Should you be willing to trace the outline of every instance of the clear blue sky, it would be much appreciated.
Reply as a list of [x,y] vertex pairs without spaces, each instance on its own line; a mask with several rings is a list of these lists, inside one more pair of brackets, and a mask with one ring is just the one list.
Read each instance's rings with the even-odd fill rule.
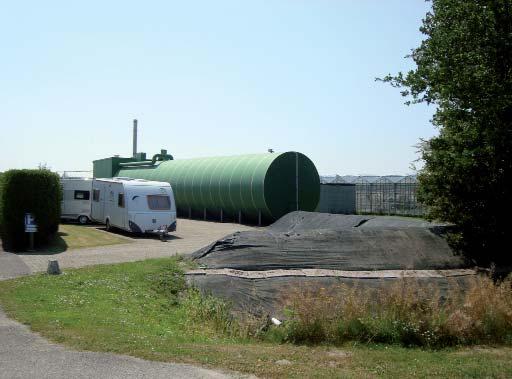
[[131,155],[131,119],[139,119],[139,150],[152,154],[164,147],[178,158],[264,152],[269,148],[279,151],[297,150],[313,159],[321,174],[402,174],[411,172],[410,165],[417,157],[415,146],[420,137],[427,138],[437,133],[429,122],[434,109],[422,105],[407,107],[397,89],[373,80],[379,76],[412,68],[412,62],[403,57],[422,40],[418,27],[430,4],[420,0],[379,0],[157,1],[2,1],[0,16],[0,171],[12,168],[30,168],[44,162],[54,170],[83,170],[92,168],[92,160],[116,154]]

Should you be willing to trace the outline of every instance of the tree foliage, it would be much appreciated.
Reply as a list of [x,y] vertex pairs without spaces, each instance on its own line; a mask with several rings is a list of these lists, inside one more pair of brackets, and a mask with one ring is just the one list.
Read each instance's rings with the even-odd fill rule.
[[421,144],[421,154],[425,164],[419,175],[420,187],[420,199],[429,207],[429,217],[451,222],[458,225],[457,246],[480,262],[510,263],[512,259],[507,235],[511,217],[512,121],[512,0],[432,0],[432,7],[424,19],[420,31],[427,37],[409,56],[416,64],[416,69],[393,76],[389,75],[383,79],[402,90],[402,95],[410,98],[406,104],[423,102],[437,106],[432,122],[440,130],[437,136]]

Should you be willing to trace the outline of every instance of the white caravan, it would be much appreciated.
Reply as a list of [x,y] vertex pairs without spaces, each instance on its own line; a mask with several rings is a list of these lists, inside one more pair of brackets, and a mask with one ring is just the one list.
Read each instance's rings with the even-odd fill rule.
[[91,216],[94,221],[105,224],[108,230],[114,227],[127,231],[137,233],[156,233],[163,234],[176,230],[176,209],[173,192],[170,184],[166,182],[147,181],[140,179],[122,178],[118,177],[110,179],[94,179],[92,185],[92,197]]
[[92,180],[91,178],[60,178],[63,196],[61,203],[61,219],[76,220],[82,224],[86,224],[91,218],[91,202]]

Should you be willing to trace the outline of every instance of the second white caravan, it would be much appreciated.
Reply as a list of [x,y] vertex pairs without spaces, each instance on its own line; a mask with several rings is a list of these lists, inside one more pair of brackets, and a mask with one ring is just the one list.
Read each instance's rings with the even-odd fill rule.
[[113,178],[111,179],[94,179],[92,185],[91,218],[95,221],[106,225],[107,230],[114,227],[127,231],[137,233],[164,233],[176,231],[176,209],[173,192],[170,184],[166,182],[158,182],[127,178]]
[[63,197],[61,203],[61,219],[75,220],[82,224],[87,224],[91,218],[91,200],[92,178],[69,178],[63,177],[61,180],[61,185],[63,192]]

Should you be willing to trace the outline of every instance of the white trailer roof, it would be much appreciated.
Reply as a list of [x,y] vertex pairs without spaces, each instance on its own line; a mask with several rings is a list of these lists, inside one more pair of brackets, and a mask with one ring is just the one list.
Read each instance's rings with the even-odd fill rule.
[[168,182],[150,181],[142,179],[136,179],[125,177],[116,177],[112,178],[97,178],[94,180],[113,183],[120,183],[131,186],[150,186],[167,187],[171,185]]

